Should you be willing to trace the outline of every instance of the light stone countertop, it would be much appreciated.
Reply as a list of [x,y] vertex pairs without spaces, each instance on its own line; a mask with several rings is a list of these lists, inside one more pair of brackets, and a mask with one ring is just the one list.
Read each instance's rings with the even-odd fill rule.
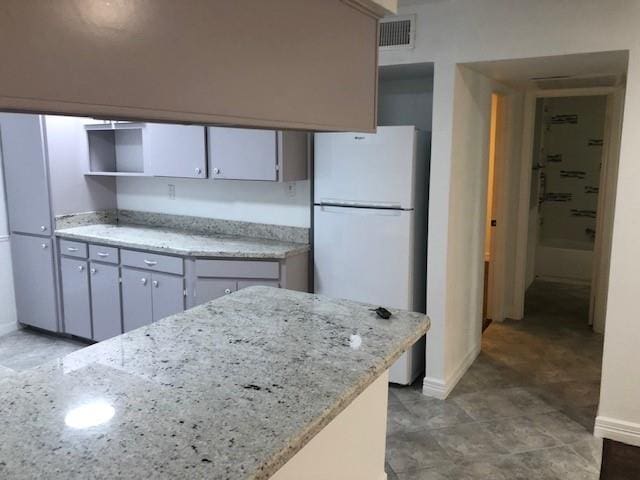
[[90,242],[120,247],[142,249],[162,253],[201,257],[263,258],[281,259],[308,251],[310,245],[250,237],[212,234],[208,235],[196,234],[181,230],[138,225],[108,224],[96,224],[60,229],[54,231],[58,237],[72,240]]
[[[369,305],[268,287],[251,287],[71,354],[52,363],[4,379],[0,391],[0,478],[105,478],[209,478],[219,480],[268,479],[372,383],[430,327],[426,315],[392,310],[391,320],[379,319]],[[363,339],[359,348],[351,347],[350,337],[357,334]]]

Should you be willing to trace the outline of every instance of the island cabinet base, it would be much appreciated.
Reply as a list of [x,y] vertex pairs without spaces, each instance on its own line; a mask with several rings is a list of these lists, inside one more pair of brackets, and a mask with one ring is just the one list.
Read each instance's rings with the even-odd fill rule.
[[372,384],[321,431],[287,463],[270,478],[274,480],[386,480],[387,476],[384,470],[385,458],[386,430],[388,391],[388,370]]

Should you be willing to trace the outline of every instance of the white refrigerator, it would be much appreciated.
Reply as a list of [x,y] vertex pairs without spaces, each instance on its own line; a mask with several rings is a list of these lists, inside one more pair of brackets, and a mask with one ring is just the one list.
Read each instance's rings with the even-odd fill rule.
[[[426,241],[429,139],[427,133],[418,130],[413,126],[378,127],[376,134],[346,133],[323,133],[315,135],[314,200],[314,280],[316,293],[370,303],[374,305],[425,312],[426,282]],[[394,364],[390,371],[390,382],[408,385],[424,370],[425,344],[424,338]]]

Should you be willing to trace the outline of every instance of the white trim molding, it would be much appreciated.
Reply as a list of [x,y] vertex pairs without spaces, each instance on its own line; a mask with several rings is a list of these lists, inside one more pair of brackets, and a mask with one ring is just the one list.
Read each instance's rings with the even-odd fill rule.
[[609,439],[640,447],[640,424],[597,415],[595,423],[594,434],[596,437]]
[[443,400],[446,399],[469,368],[474,362],[481,350],[481,346],[479,343],[467,354],[463,360],[454,371],[447,379],[443,380],[431,377],[425,377],[423,384],[423,388],[422,393],[427,396]]

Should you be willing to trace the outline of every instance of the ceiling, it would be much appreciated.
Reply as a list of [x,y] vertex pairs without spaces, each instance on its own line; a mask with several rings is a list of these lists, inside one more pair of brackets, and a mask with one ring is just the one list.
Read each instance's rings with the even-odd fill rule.
[[596,86],[608,86],[613,81],[615,85],[624,80],[627,71],[628,51],[603,52],[519,59],[511,60],[491,61],[467,63],[463,65],[496,80],[511,86],[524,89],[536,87],[544,89],[543,84],[556,85],[552,88],[574,88]]

